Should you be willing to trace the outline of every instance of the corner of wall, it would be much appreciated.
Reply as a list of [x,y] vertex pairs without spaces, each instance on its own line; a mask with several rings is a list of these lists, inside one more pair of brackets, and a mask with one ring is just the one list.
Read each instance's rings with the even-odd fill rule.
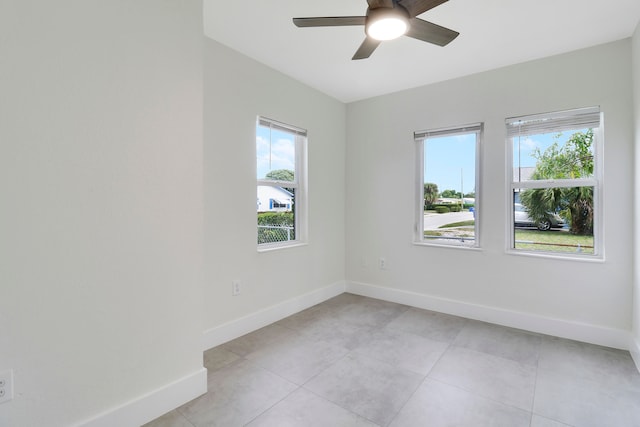
[[634,333],[634,336],[632,336],[631,341],[629,345],[629,351],[638,371],[640,371],[640,342],[638,339],[637,334]]
[[[640,369],[640,265],[639,259],[640,255],[640,228],[637,221],[640,217],[640,199],[636,197],[634,209],[635,224],[634,237],[634,261],[633,284],[633,315],[632,334],[633,338],[630,347],[631,354],[639,371]],[[633,113],[634,121],[634,171],[635,177],[634,181],[636,192],[640,185],[640,22],[639,22],[632,38],[632,68],[634,109]]]
[[345,282],[341,281],[325,287],[285,301],[263,309],[251,314],[225,323],[216,327],[206,330],[203,337],[203,350],[209,349],[268,325],[312,306],[339,295],[345,291]]
[[207,371],[204,367],[197,371],[179,380],[146,394],[124,404],[96,416],[77,425],[77,427],[94,427],[127,426],[141,425],[151,421],[160,415],[168,412],[187,402],[200,396],[207,392]]

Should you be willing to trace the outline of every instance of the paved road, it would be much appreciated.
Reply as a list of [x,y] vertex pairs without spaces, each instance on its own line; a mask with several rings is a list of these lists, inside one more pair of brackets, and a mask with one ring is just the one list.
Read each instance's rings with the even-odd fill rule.
[[424,230],[431,230],[436,229],[441,226],[446,224],[458,222],[463,221],[473,220],[473,212],[452,212],[450,213],[439,214],[435,213],[424,213]]

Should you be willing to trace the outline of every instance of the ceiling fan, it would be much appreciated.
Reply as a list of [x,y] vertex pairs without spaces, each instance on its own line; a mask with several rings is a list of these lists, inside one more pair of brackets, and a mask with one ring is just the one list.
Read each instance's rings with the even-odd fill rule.
[[298,27],[351,26],[363,25],[365,28],[366,38],[356,52],[352,59],[355,60],[368,58],[382,41],[394,39],[403,35],[440,46],[445,46],[457,37],[459,33],[418,18],[417,16],[449,0],[367,0],[368,5],[366,16],[317,17],[301,18],[293,18],[293,23]]

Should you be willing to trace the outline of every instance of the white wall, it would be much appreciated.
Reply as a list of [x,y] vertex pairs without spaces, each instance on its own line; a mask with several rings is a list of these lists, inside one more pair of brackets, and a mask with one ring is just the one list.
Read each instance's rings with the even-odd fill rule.
[[[202,391],[202,330],[212,330],[298,297],[334,287],[345,279],[407,292],[625,330],[631,326],[632,243],[628,236],[632,204],[618,195],[631,192],[632,141],[630,41],[625,41],[344,106],[339,102],[207,39],[204,46],[204,89],[202,82],[202,12],[199,0],[175,2],[151,0],[99,2],[18,0],[0,3],[0,197],[0,370],[14,369],[15,399],[0,406],[0,425],[32,426],[97,425],[137,425]],[[605,112],[606,262],[589,264],[504,255],[504,116],[599,104]],[[482,233],[484,250],[478,252],[412,246],[414,159],[413,130],[477,121],[486,123]],[[255,117],[259,114],[309,130],[309,245],[258,254],[255,243]],[[474,281],[450,281],[447,270],[459,271],[461,264],[477,274]],[[392,192],[398,200],[380,209],[376,192]],[[231,279],[243,280],[243,294],[231,298]],[[374,267],[379,256],[386,256],[389,270],[381,272]],[[639,38],[637,30],[633,45],[637,76]],[[203,92],[205,97],[204,152],[202,144]]]
[[[204,389],[206,378],[202,365],[202,317],[201,313],[203,224],[202,111],[202,4],[198,1],[117,0],[97,2],[65,0],[57,1],[0,1],[0,234],[0,370],[14,370],[15,399],[0,405],[0,426],[66,426],[94,419],[89,425],[134,426],[176,403],[175,396],[166,396],[151,409],[148,400],[186,379],[196,379],[177,399],[192,398]],[[139,411],[126,411],[132,401]]]
[[[238,53],[208,38],[205,42],[205,129],[204,161],[205,165],[205,251],[206,278],[205,291],[205,331],[209,331],[210,338],[205,338],[206,346],[216,345],[220,340],[214,331],[226,324],[287,301],[343,282],[345,275],[344,233],[345,181],[345,105]],[[309,214],[308,245],[258,253],[256,241],[256,180],[255,125],[258,114],[308,130],[308,208]],[[242,283],[242,295],[231,297],[231,281],[238,278]]]
[[[631,195],[633,188],[633,146],[630,39],[350,104],[347,111],[347,280],[356,284],[350,288],[386,295],[403,292],[408,299],[431,302],[435,307],[517,326],[561,333],[550,320],[561,320],[563,324],[587,326],[587,335],[578,338],[626,347],[625,335],[631,326],[632,304],[633,243],[630,236],[633,220]],[[604,194],[605,262],[580,262],[506,254],[506,175],[504,119],[508,117],[595,105],[600,105],[604,114]],[[412,131],[466,124],[484,121],[485,127],[481,184],[481,251],[415,246],[412,242],[414,220],[415,152]],[[379,204],[379,194],[395,194],[394,203]],[[606,335],[611,332],[609,337],[589,337],[590,326]],[[388,270],[377,269],[377,258],[386,257]],[[465,279],[455,279],[464,273]]]
[[[633,340],[630,347],[632,355],[639,370],[640,368],[640,224],[640,197],[634,198],[634,222],[635,226],[634,235],[634,271],[633,282],[634,286],[633,299]],[[632,64],[634,109],[635,139],[635,150],[634,163],[635,181],[634,194],[637,195],[640,188],[640,22],[635,31],[632,41]]]

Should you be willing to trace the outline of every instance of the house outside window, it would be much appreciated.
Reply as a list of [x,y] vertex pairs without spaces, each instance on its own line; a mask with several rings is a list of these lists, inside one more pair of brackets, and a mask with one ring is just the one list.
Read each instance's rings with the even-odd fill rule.
[[307,131],[263,117],[258,117],[256,129],[257,216],[257,242],[259,250],[290,246],[304,242],[306,238],[306,195],[305,176]]
[[603,257],[602,233],[601,182],[602,125],[600,107],[593,107],[510,118],[506,120],[508,169],[510,185],[508,192],[508,251],[520,253],[586,259]]
[[479,156],[483,125],[479,123],[469,125],[415,132],[414,137],[417,148],[416,212],[415,243],[419,244],[474,248],[479,247],[479,178],[480,167]]

